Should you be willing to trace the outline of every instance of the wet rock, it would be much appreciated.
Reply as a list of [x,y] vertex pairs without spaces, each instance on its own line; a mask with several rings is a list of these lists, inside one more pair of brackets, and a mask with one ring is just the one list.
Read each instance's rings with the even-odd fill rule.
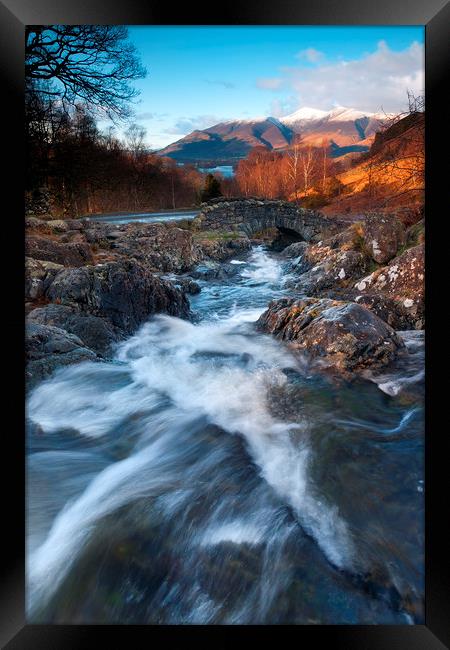
[[239,274],[239,270],[236,264],[221,264],[216,264],[209,266],[204,266],[200,267],[191,273],[192,277],[206,281],[213,280],[225,281]]
[[327,299],[306,298],[302,300],[284,299],[271,302],[267,311],[263,313],[257,323],[258,328],[288,342],[294,349],[306,352],[310,358],[318,361],[320,365],[338,372],[346,376],[369,367],[374,368],[384,366],[395,358],[397,351],[405,345],[393,329],[369,310],[357,304]]
[[202,291],[200,285],[190,278],[177,278],[173,280],[174,285],[178,287],[187,294],[194,295],[198,294]]
[[222,262],[246,252],[248,252],[251,248],[251,241],[246,237],[235,238],[230,240],[218,238],[214,240],[204,240],[200,238],[196,240],[196,243],[200,260],[210,260]]
[[113,327],[106,319],[84,313],[76,308],[60,304],[49,304],[32,310],[27,316],[28,322],[57,327],[80,338],[87,347],[102,355],[107,355],[110,350],[111,344],[122,338],[120,331]]
[[406,235],[404,226],[396,216],[382,213],[366,213],[362,226],[364,242],[374,261],[381,264],[388,262],[396,255],[398,250],[405,242]]
[[176,288],[171,282],[158,278],[142,265],[134,260],[121,260],[99,265],[63,270],[56,275],[46,294],[50,301],[76,307],[84,312],[107,319],[112,325],[127,333],[133,333],[153,313],[165,313],[187,319],[190,315],[189,304],[183,292]]
[[97,360],[97,354],[88,348],[80,338],[60,328],[32,322],[26,324],[25,348],[26,356],[26,377],[27,389],[31,389],[39,381],[51,375],[57,368],[87,360]]
[[44,237],[30,236],[26,238],[25,245],[26,255],[35,259],[48,261],[67,266],[79,267],[88,264],[93,263],[93,256],[90,247],[85,243],[80,242],[68,243],[63,243]]

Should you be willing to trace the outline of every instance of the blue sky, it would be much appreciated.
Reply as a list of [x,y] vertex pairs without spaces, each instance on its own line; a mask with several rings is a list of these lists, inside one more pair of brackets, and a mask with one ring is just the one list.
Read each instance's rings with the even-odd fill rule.
[[407,88],[423,93],[423,54],[424,28],[415,26],[340,27],[296,26],[215,27],[129,26],[129,39],[134,43],[147,70],[147,77],[135,82],[141,93],[135,108],[135,121],[147,129],[146,141],[153,149],[164,146],[197,128],[205,128],[224,119],[244,119],[273,115],[279,118],[303,106],[329,110],[336,104],[369,111],[396,111],[405,109]]

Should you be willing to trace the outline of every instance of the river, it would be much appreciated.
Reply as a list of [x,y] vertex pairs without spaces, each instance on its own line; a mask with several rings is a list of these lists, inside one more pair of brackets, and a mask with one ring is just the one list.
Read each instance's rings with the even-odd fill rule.
[[62,369],[34,389],[27,403],[27,609],[29,621],[57,623],[200,624],[400,624],[423,623],[424,565],[424,483],[423,340],[421,331],[403,333],[410,354],[380,375],[346,384],[316,373],[278,341],[255,331],[254,324],[271,299],[286,295],[286,260],[257,246],[248,254],[231,262],[237,273],[225,280],[200,281],[202,292],[190,299],[195,318],[192,323],[164,315],[155,316],[132,337],[118,345],[111,362],[86,362]]
[[83,217],[89,221],[94,221],[106,223],[113,223],[118,225],[128,223],[138,222],[143,223],[153,223],[177,221],[187,220],[191,220],[199,214],[200,209],[182,209],[180,210],[167,210],[159,212],[112,213],[96,215],[91,215]]

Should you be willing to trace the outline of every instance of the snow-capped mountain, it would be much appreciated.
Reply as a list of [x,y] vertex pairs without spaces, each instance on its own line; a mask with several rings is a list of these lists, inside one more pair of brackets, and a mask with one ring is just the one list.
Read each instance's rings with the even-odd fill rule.
[[332,155],[336,157],[352,151],[367,151],[375,134],[390,116],[385,114],[366,112],[351,108],[339,106],[328,111],[307,107],[303,107],[289,115],[280,118],[262,117],[246,120],[230,120],[222,122],[205,129],[195,131],[159,151],[159,155],[168,156],[182,162],[224,162],[233,163],[246,156],[253,147],[262,146],[272,150],[281,150],[289,148],[297,134],[301,135],[303,143],[315,146],[329,146]]
[[364,112],[353,108],[338,106],[328,111],[304,107],[287,116],[280,118],[281,122],[296,132],[302,135],[305,142],[315,145],[321,145],[325,141],[340,146],[356,145],[361,146],[368,145],[375,134],[390,116],[383,113]]

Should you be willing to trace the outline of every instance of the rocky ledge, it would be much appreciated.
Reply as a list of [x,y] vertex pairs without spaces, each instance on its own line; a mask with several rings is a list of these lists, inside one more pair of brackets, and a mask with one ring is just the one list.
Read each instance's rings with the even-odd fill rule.
[[396,330],[425,329],[425,292],[424,225],[422,220],[406,230],[401,222],[393,215],[371,213],[362,216],[361,220],[325,240],[309,245],[305,242],[294,243],[283,251],[291,278],[287,286],[291,288],[294,295],[337,299],[355,302],[369,309]]
[[131,334],[153,313],[164,313],[182,318],[190,318],[189,303],[183,291],[172,283],[157,277],[136,260],[131,259],[75,268],[50,269],[50,275],[41,279],[41,304],[28,313],[27,346],[27,376],[30,388],[39,379],[47,377],[57,366],[110,354],[112,344]]
[[175,277],[169,280],[162,277],[163,273],[177,274],[189,272],[202,262],[213,264],[230,258],[250,248],[250,242],[245,235],[231,238],[192,231],[188,222],[183,229],[173,224],[153,224],[131,223],[119,225],[92,221],[86,219],[46,220],[30,217],[25,219],[26,243],[25,293],[27,316],[26,344],[28,388],[50,374],[56,367],[83,360],[100,358],[111,353],[113,344],[132,334],[151,314],[164,313],[182,318],[191,318],[187,294],[200,292],[200,287],[191,278]]
[[299,300],[291,299],[283,299],[271,302],[267,311],[263,313],[257,323],[258,329],[274,335],[278,339],[285,341],[295,350],[304,352],[321,367],[334,370],[347,377],[351,377],[352,373],[359,372],[369,367],[376,368],[391,362],[404,344],[393,328],[383,321],[370,310],[355,303],[326,299],[307,298]]

